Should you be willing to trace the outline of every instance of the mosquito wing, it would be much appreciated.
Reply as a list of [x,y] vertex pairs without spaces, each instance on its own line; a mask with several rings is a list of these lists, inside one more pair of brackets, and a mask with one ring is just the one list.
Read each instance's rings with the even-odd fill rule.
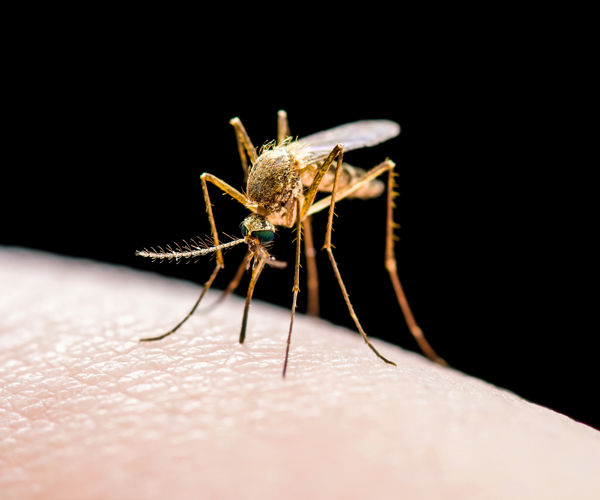
[[301,146],[305,146],[312,155],[312,161],[320,161],[327,157],[335,146],[340,143],[344,145],[344,152],[365,147],[370,147],[388,140],[400,134],[400,125],[395,122],[388,120],[365,120],[346,124],[302,138],[295,143]]

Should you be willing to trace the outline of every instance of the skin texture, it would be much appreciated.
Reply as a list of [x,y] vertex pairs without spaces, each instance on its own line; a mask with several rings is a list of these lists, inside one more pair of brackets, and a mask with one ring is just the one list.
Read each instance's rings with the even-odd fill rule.
[[286,380],[280,377],[290,312],[256,302],[252,305],[246,344],[237,343],[244,301],[234,297],[210,314],[197,314],[173,336],[156,343],[139,343],[138,338],[164,333],[185,315],[199,294],[198,286],[128,269],[0,247],[0,498],[5,499],[111,499],[218,498],[263,499],[298,498],[517,499],[600,498],[600,433],[552,411],[527,402],[513,394],[378,341],[373,343],[399,367],[383,364],[366,346],[357,333],[297,314]]

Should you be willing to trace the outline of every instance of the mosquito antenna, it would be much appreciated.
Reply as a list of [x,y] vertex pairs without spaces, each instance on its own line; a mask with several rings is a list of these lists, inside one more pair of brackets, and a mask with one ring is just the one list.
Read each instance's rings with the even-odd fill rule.
[[182,259],[199,257],[205,255],[221,250],[225,250],[239,244],[245,242],[244,238],[243,238],[211,247],[205,247],[201,244],[188,245],[186,241],[183,249],[179,248],[175,250],[168,246],[166,251],[159,247],[159,252],[153,249],[149,250],[145,249],[141,251],[136,251],[136,256],[151,258],[152,260],[169,261],[175,260],[177,262]]

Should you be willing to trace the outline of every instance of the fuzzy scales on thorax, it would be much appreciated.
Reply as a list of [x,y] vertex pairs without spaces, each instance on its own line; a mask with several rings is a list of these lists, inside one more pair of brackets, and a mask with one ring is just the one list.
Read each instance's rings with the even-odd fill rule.
[[246,194],[250,202],[257,207],[257,213],[266,216],[273,224],[290,227],[294,225],[297,207],[296,199],[302,199],[301,169],[305,166],[304,156],[301,150],[296,150],[291,144],[263,152],[252,167],[249,174]]

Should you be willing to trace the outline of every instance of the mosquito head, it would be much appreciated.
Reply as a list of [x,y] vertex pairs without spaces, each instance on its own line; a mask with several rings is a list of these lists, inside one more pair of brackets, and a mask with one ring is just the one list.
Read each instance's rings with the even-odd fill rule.
[[251,214],[241,223],[241,232],[248,244],[255,243],[257,239],[260,245],[266,245],[274,240],[275,226],[264,217],[257,214]]
[[275,259],[275,257],[271,256],[265,247],[274,240],[275,226],[263,216],[256,214],[251,214],[241,223],[241,232],[244,237],[244,241],[248,244],[251,255],[248,261],[248,267],[253,258],[255,263],[262,259],[268,266],[282,269],[286,267],[286,263]]

